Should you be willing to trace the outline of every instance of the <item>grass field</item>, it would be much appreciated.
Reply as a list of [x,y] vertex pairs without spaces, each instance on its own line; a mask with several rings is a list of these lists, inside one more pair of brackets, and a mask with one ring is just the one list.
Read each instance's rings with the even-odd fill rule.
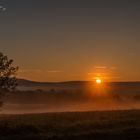
[[30,139],[37,140],[48,140],[46,139],[53,140],[97,140],[140,140],[140,110],[130,110],[128,111],[106,111],[84,112],[80,112],[58,113],[37,114],[17,115],[1,115],[0,118],[0,140],[26,140]]

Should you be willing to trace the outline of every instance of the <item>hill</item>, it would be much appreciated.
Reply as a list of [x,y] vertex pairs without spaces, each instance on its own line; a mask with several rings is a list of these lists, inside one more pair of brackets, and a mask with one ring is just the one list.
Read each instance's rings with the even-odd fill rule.
[[[21,90],[36,90],[40,89],[42,90],[61,89],[61,90],[64,89],[82,89],[89,86],[93,86],[94,88],[95,84],[96,83],[89,81],[74,81],[58,82],[41,82],[33,81],[22,79],[18,79],[18,89]],[[138,89],[136,90],[140,92],[140,82],[109,82],[104,84],[106,84],[106,86],[111,87],[115,89],[128,89],[129,91],[129,89],[133,90],[131,89]]]

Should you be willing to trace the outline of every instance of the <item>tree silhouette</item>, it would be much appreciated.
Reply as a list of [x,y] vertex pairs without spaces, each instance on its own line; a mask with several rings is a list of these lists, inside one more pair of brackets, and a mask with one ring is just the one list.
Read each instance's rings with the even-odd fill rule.
[[15,89],[17,85],[16,74],[16,73],[18,69],[18,67],[14,67],[13,65],[13,61],[12,59],[8,59],[8,57],[4,55],[2,55],[4,54],[0,52],[0,90],[3,91],[1,90],[6,90],[10,91]]

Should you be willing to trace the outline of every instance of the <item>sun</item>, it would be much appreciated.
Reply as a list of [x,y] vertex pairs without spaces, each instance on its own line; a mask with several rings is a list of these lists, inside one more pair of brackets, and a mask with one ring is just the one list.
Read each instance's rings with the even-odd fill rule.
[[102,82],[102,80],[100,79],[96,79],[96,83],[99,84],[103,83]]

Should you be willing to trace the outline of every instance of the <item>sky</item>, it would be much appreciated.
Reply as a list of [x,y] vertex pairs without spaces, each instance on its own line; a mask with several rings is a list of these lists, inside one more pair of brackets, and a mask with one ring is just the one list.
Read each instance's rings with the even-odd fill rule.
[[0,0],[0,51],[7,55],[10,58],[14,59],[14,64],[19,66],[18,77],[21,78],[38,81],[62,81],[85,80],[93,80],[99,77],[106,81],[140,81],[140,14],[140,1],[136,0]]

